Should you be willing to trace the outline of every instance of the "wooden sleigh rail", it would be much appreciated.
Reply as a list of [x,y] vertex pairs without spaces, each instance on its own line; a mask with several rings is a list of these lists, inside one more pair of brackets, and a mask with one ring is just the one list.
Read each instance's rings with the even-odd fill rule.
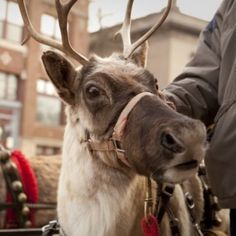
[[9,236],[7,235],[12,236],[41,236],[43,232],[42,233],[42,229],[38,228],[40,229],[36,228],[38,229],[6,229],[0,230],[0,235],[3,236]]
[[59,226],[57,221],[55,220],[51,221],[50,221],[48,225],[46,225],[41,228],[20,229],[0,229],[0,235],[3,236],[59,236]]

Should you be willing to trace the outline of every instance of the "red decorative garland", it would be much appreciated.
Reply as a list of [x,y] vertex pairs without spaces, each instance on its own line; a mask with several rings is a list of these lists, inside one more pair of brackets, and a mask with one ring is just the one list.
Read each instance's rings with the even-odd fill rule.
[[[16,150],[11,153],[11,159],[16,165],[23,185],[23,189],[27,196],[27,202],[30,203],[37,203],[38,201],[38,188],[37,179],[31,166],[29,162],[20,151]],[[5,226],[5,228],[14,228],[18,227],[17,217],[15,212],[14,209],[8,209],[6,213]],[[35,221],[35,212],[31,208],[30,213],[30,219],[32,223],[32,227],[34,227]],[[7,193],[6,200],[7,204],[12,202],[12,197],[10,193]]]

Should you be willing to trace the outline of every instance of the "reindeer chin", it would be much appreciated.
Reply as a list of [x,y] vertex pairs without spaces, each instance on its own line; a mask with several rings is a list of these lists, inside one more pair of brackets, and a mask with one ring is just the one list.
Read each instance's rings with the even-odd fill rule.
[[169,165],[167,168],[161,168],[156,170],[151,174],[151,178],[158,183],[171,183],[175,184],[177,183],[181,183],[185,180],[190,178],[196,174],[198,170],[199,162],[196,160],[191,160],[189,161],[180,163],[170,167]]
[[173,167],[169,169],[163,174],[162,179],[163,182],[172,183],[174,184],[183,182],[185,180],[193,176],[197,173],[198,169],[198,165],[196,166],[195,164],[191,166],[193,167],[178,167]]
[[175,166],[176,169],[182,170],[186,170],[195,169],[197,166],[198,168],[198,161],[196,160],[192,160],[190,161],[186,161],[188,162],[181,163]]

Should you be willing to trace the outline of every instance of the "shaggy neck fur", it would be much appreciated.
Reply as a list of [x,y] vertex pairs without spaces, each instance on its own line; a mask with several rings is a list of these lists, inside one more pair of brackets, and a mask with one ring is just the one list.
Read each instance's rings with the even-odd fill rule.
[[[95,235],[99,236],[112,235],[117,235],[122,231],[125,233],[121,235],[129,235],[128,233],[134,225],[137,211],[139,211],[135,205],[138,194],[137,192],[138,181],[138,177],[134,175],[128,176],[110,167],[105,166],[99,159],[96,159],[90,155],[85,143],[81,144],[85,137],[83,129],[77,130],[72,127],[70,123],[67,124],[64,139],[62,167],[59,184],[58,201],[58,209],[59,219],[62,226],[67,235],[75,236],[80,235]],[[141,215],[142,209],[139,210]],[[78,133],[80,136],[78,139]]]

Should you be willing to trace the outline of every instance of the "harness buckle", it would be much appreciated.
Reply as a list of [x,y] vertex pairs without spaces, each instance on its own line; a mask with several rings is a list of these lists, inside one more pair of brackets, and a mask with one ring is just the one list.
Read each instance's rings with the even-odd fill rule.
[[152,197],[146,197],[144,201],[144,211],[145,219],[147,219],[149,215],[152,215],[153,202]]
[[180,235],[180,223],[178,218],[174,217],[170,220],[170,225],[171,231],[173,235]]
[[193,209],[195,206],[194,201],[192,195],[188,192],[186,192],[185,195],[186,202],[189,209]]
[[186,204],[189,210],[190,215],[192,220],[193,226],[198,236],[203,236],[203,233],[202,233],[200,225],[198,224],[195,218],[194,213],[193,211],[195,206],[193,196],[189,193],[191,192],[186,192],[185,195]]
[[52,220],[54,221],[50,221],[49,224],[42,227],[42,236],[51,236],[55,234],[58,234],[59,232],[59,225],[57,220]]
[[146,221],[148,220],[148,216],[152,215],[153,213],[153,203],[152,192],[151,179],[148,177],[146,177],[145,186],[146,184],[146,191],[144,203],[144,214]]
[[111,138],[111,140],[114,146],[114,150],[117,152],[124,154],[125,152],[125,150],[123,149],[121,141],[117,140],[118,139]]
[[162,188],[161,194],[166,195],[164,196],[171,197],[173,195],[175,187],[173,184],[167,183],[168,184],[164,184]]

